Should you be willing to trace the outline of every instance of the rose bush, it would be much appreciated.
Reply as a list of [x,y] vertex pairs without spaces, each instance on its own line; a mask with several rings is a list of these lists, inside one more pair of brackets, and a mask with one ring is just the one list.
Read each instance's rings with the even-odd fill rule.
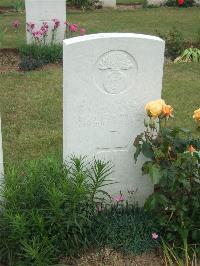
[[[145,108],[148,116],[145,120],[145,131],[136,137],[134,144],[136,148],[134,156],[136,161],[141,152],[148,160],[144,163],[142,168],[143,174],[149,175],[155,187],[154,192],[146,201],[145,205],[145,209],[154,213],[157,221],[157,225],[160,230],[159,234],[169,243],[179,247],[187,241],[191,248],[199,252],[200,234],[200,139],[194,139],[191,135],[188,130],[175,127],[171,127],[167,126],[169,120],[172,115],[173,108],[165,103],[163,100],[157,100],[147,104]],[[193,119],[200,125],[200,108],[194,111]]]

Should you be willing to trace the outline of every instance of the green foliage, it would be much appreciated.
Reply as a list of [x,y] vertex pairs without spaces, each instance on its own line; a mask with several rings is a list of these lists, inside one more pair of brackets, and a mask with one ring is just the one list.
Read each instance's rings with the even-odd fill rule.
[[[170,7],[174,7],[179,6],[178,1],[179,0],[167,0],[165,3],[166,6]],[[192,7],[194,4],[195,3],[194,0],[184,0],[184,3],[180,6],[183,7]]]
[[21,62],[19,64],[19,69],[23,71],[29,71],[34,70],[42,66],[43,65],[43,61],[39,59],[35,59],[31,57],[27,56],[23,56],[25,57],[22,57]]
[[50,158],[43,160],[34,161],[27,163],[20,169],[15,168],[11,168],[9,172],[5,174],[5,181],[1,193],[2,198],[0,211],[0,257],[3,262],[9,265],[21,266],[25,265],[40,266],[48,266],[57,261],[62,256],[76,254],[79,249],[87,246],[88,242],[88,231],[91,226],[91,222],[96,212],[96,205],[95,201],[96,197],[107,197],[103,190],[104,186],[110,183],[108,177],[111,171],[111,166],[107,163],[100,161],[88,162],[83,158],[78,158],[72,157],[65,166],[54,159]]
[[17,12],[22,12],[25,8],[25,4],[24,0],[16,0],[18,1],[14,1],[12,5],[13,9]]
[[2,48],[2,45],[5,37],[6,29],[4,29],[0,28],[0,48]]
[[141,153],[149,159],[142,167],[143,173],[150,176],[155,187],[154,193],[148,198],[145,204],[146,210],[153,212],[157,220],[157,224],[162,227],[162,233],[165,240],[174,243],[176,247],[183,244],[184,239],[191,245],[196,244],[196,248],[199,249],[200,237],[200,152],[200,139],[193,139],[187,130],[175,127],[173,128],[167,128],[163,123],[165,120],[160,119],[160,129],[147,127],[144,133],[143,133],[137,137],[134,144],[136,148],[135,159],[136,161],[139,154]]
[[160,37],[164,39],[166,43],[166,47],[165,52],[166,57],[170,58],[173,60],[182,53],[185,47],[185,41],[183,37],[182,33],[175,28],[172,29],[168,31],[168,32],[164,34],[157,32],[156,32]]
[[82,8],[83,9],[87,9],[92,7],[99,6],[99,2],[101,1],[97,0],[68,0],[67,3],[67,5],[70,5]]
[[192,48],[194,47],[186,49],[185,49],[182,54],[182,55],[176,58],[174,62],[193,62],[197,63],[200,62],[200,49],[196,48]]
[[114,205],[110,208],[106,209],[102,209],[95,218],[93,224],[92,230],[91,230],[94,243],[92,245],[99,247],[106,246],[116,250],[119,250],[126,254],[140,254],[144,252],[147,252],[153,249],[158,245],[158,241],[152,240],[152,232],[155,232],[154,220],[151,215],[144,212],[144,210],[138,207],[126,204],[128,205],[124,206]]
[[57,63],[62,62],[63,53],[62,50],[62,45],[60,44],[39,45],[35,44],[27,44],[20,47],[20,53],[21,57],[28,57],[33,59],[42,61],[44,63],[42,64],[53,63]]

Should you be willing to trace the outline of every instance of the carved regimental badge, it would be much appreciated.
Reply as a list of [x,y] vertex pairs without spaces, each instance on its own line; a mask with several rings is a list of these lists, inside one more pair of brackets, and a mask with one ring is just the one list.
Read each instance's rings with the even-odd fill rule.
[[113,50],[115,51],[110,51],[102,55],[98,60],[96,64],[96,81],[101,90],[102,90],[107,93],[112,94],[118,94],[124,92],[129,88],[133,86],[135,82],[137,73],[137,64],[134,58],[128,53],[124,51],[118,50]]

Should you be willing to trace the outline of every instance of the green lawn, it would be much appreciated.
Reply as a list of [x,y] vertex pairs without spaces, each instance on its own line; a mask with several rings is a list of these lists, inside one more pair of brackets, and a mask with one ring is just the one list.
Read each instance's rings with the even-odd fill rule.
[[[60,154],[62,150],[62,67],[49,67],[42,71],[35,71],[28,73],[9,73],[1,74],[0,93],[0,103],[2,115],[4,155],[6,162],[12,161],[19,162],[24,159],[36,158],[41,155],[52,154]],[[163,88],[163,98],[174,107],[174,114],[176,118],[175,122],[177,125],[190,128],[197,137],[199,133],[195,131],[194,122],[192,118],[193,111],[199,107],[200,91],[200,81],[199,77],[200,69],[200,64],[170,64],[165,66]]]
[[[68,20],[74,23],[77,23],[86,28],[88,33],[109,32],[131,32],[151,34],[155,34],[155,29],[163,33],[175,27],[183,33],[185,38],[193,41],[197,40],[200,27],[199,23],[200,19],[200,8],[193,8],[161,8],[143,9],[123,11],[117,10],[101,10],[92,12],[74,12],[68,13]],[[21,14],[18,13],[14,14],[0,15],[0,28],[8,28],[3,43],[3,47],[19,47],[25,40],[25,16]],[[12,20],[19,19],[21,26],[19,32],[15,34],[11,26]]]

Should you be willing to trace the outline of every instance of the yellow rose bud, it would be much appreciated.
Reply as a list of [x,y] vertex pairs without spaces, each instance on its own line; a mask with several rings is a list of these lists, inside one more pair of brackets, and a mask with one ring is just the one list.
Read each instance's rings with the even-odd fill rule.
[[195,119],[195,120],[200,122],[200,108],[196,110],[195,110],[193,115],[193,119]]
[[164,100],[160,99],[158,100],[152,101],[148,103],[145,107],[145,109],[147,113],[150,117],[154,117],[155,118],[161,115],[162,113],[162,112],[163,107],[165,104]]
[[169,117],[172,116],[173,108],[169,105],[164,105],[162,111],[162,112],[165,117]]

